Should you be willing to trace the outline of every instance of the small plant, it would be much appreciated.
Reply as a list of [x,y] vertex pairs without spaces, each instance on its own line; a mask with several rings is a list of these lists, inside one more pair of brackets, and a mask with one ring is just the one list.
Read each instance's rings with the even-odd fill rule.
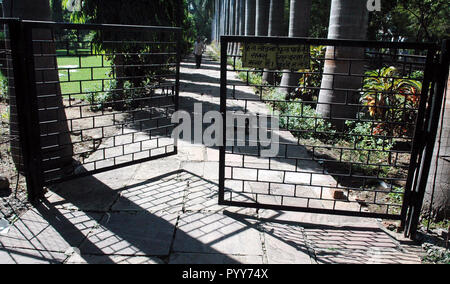
[[6,112],[1,113],[1,117],[2,121],[8,122],[10,119],[10,115],[9,110],[4,111]]
[[107,90],[104,92],[90,92],[88,89],[87,94],[85,94],[82,98],[82,100],[88,102],[92,111],[98,111],[103,110],[108,107],[113,105],[110,104],[114,101],[112,92],[110,91],[115,88],[116,84],[115,80],[111,81],[107,81],[105,89]]
[[[342,135],[344,138],[340,140],[350,145],[347,145],[356,149],[347,151],[346,152],[343,157],[344,160],[361,163],[354,165],[355,170],[357,170],[368,175],[383,177],[386,177],[395,172],[391,172],[392,167],[386,165],[392,165],[391,158],[391,154],[390,152],[394,146],[394,143],[390,140],[380,136],[374,136],[372,132],[374,127],[372,123],[368,122],[361,122],[347,121],[346,124],[349,130],[348,135]],[[377,165],[385,165],[381,167]]]
[[279,112],[280,120],[280,127],[291,130],[295,136],[306,139],[314,138],[325,142],[329,142],[336,139],[336,132],[332,127],[331,123],[322,118],[311,106],[307,105],[297,98],[286,102],[286,93],[278,89],[270,93],[266,98],[269,102],[273,111]]
[[88,102],[90,105],[90,109],[93,111],[98,111],[102,110],[106,108],[109,102],[112,102],[111,92],[93,92],[83,96],[83,100]]
[[[391,66],[391,67],[366,72],[366,77],[364,81],[364,90],[362,93],[362,103],[367,109],[368,115],[373,119],[380,121],[373,131],[373,135],[398,136],[411,136],[414,130],[413,122],[415,121],[416,109],[418,108],[420,100],[419,95],[422,89],[422,85],[420,81],[409,79],[398,79],[399,73],[397,69]],[[420,76],[418,73],[414,76]]]
[[388,194],[388,198],[391,203],[396,204],[402,204],[403,202],[404,193],[404,189],[400,187],[396,186],[395,185],[392,189],[392,191]]
[[430,220],[424,216],[423,215],[422,221],[422,225],[425,227],[432,229],[442,228],[443,229],[448,229],[450,226],[450,219],[445,219],[441,221],[437,222],[433,220]]
[[450,264],[450,250],[443,248],[433,246],[430,244],[425,244],[424,247],[425,252],[426,250],[426,254],[423,258],[422,261],[426,263],[439,264]]
[[83,97],[83,100],[89,102],[92,111],[99,111],[110,107],[116,110],[133,109],[138,107],[146,100],[139,100],[151,96],[154,92],[154,88],[155,82],[149,79],[147,79],[141,83],[136,87],[133,82],[127,81],[123,81],[123,88],[117,89],[117,81],[113,80],[108,85],[105,92],[91,92]]
[[347,140],[354,144],[360,149],[376,149],[386,151],[390,151],[393,147],[393,143],[387,139],[385,139],[381,136],[374,135],[374,128],[376,128],[375,124],[370,122],[364,122],[346,121],[346,124],[349,130],[349,136],[351,136]]

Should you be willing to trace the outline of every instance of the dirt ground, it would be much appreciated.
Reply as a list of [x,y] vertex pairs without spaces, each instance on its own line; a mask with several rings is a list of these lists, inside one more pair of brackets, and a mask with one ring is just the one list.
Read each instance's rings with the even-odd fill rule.
[[22,212],[26,211],[30,206],[27,201],[26,186],[25,180],[23,176],[19,175],[15,168],[15,166],[10,153],[10,139],[11,141],[9,126],[9,107],[5,102],[0,102],[0,158],[0,176],[5,177],[10,181],[10,190],[4,191],[0,191],[0,218],[4,218],[10,221],[14,220],[18,216],[20,216]]

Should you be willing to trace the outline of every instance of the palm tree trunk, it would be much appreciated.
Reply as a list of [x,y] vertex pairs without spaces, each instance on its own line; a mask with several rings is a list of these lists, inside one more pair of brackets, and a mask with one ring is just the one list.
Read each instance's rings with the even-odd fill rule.
[[[307,37],[309,33],[310,21],[311,6],[312,4],[311,0],[290,0],[290,9],[289,32],[289,37]],[[290,93],[298,84],[301,75],[289,73],[284,73],[280,86],[291,86],[291,88],[286,88],[286,92]],[[284,70],[287,72],[288,70]]]
[[[241,14],[242,10],[241,8],[244,0],[236,0],[235,11],[235,19],[236,23],[235,28],[235,35],[241,35],[241,26],[242,18]],[[239,53],[240,44],[238,43],[236,43],[234,44],[233,55],[238,55]]]
[[[359,99],[359,90],[362,84],[362,79],[356,75],[362,74],[364,70],[364,66],[362,61],[354,61],[364,58],[364,48],[336,47],[328,46],[326,53],[326,60],[323,73],[331,75],[323,75],[321,89],[319,96],[319,103],[317,107],[317,113],[326,118],[333,118],[332,123],[339,128],[344,127],[344,118],[355,118],[358,108],[349,104],[356,103]],[[328,39],[345,39],[362,40],[366,39],[367,28],[368,24],[368,11],[366,5],[366,1],[360,0],[332,0]],[[349,72],[354,76],[336,75],[335,74],[345,74]],[[346,59],[344,60],[335,60],[337,59]]]
[[[237,5],[238,13],[237,15],[238,19],[238,27],[237,35],[245,35],[245,0],[238,0],[238,7]],[[235,49],[234,54],[236,55],[240,55],[240,49],[241,45],[242,44],[238,43],[235,45]]]
[[256,8],[256,4],[255,0],[246,0],[246,9],[245,28],[245,34],[246,36],[250,36],[255,35],[255,26]]
[[256,15],[255,32],[256,36],[267,36],[268,34],[269,17],[270,7],[270,0],[256,0]]
[[[43,163],[43,170],[46,170],[59,168],[63,169],[68,166],[71,166],[73,152],[66,114],[65,112],[59,83],[41,85],[37,87],[38,105],[40,109],[45,108],[50,110],[39,113],[39,121],[54,122],[46,123],[46,127],[41,127],[41,136],[49,135],[41,139],[41,147],[57,145],[63,145],[57,147],[51,152],[44,152],[42,159],[47,159],[52,158],[51,160]],[[4,6],[5,16],[31,20],[36,20],[47,21],[51,20],[51,12],[48,0],[4,0]],[[56,64],[54,57],[35,58],[35,68],[50,69],[50,71],[36,72],[36,80],[50,82],[59,82],[59,77]],[[11,135],[19,136],[15,95],[13,89],[9,89],[11,120]],[[23,172],[23,162],[21,158],[21,151],[19,141],[11,141],[11,148],[12,156],[18,170]],[[34,30],[33,35],[33,40],[52,40],[52,34],[50,30],[46,29]],[[41,43],[40,48],[43,54],[56,54],[56,49],[54,43]],[[52,133],[59,133],[53,136]]]
[[[283,26],[285,2],[280,0],[271,0],[270,2],[269,23],[268,36],[283,36]],[[275,74],[268,72],[264,72],[263,76],[263,80],[271,85],[275,84]]]
[[[235,11],[236,1],[238,0],[230,0],[229,7],[230,16],[229,21],[229,35],[235,35],[235,30],[236,22]],[[228,47],[228,54],[232,54],[234,49],[234,44],[232,43],[230,43]]]

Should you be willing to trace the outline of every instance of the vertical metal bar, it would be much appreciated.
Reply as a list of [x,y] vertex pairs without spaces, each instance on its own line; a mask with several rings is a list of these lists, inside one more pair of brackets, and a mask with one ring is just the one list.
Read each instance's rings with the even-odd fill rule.
[[[176,54],[177,52],[176,59],[177,60],[176,67],[176,73],[175,92],[175,111],[179,111],[179,102],[180,82],[180,74],[181,54],[181,49],[182,31],[178,30],[174,33],[176,33],[176,42],[177,40],[176,47]],[[176,155],[178,152],[178,146],[177,139],[174,139],[174,151]]]
[[419,222],[420,215],[428,179],[428,177],[433,156],[436,137],[437,135],[444,94],[447,83],[449,73],[450,51],[450,41],[444,39],[442,46],[440,60],[435,79],[436,80],[435,91],[430,110],[430,118],[427,124],[426,135],[428,138],[428,143],[424,151],[424,157],[422,161],[418,178],[418,185],[414,192],[416,196],[413,207],[411,209],[410,217],[407,232],[406,230],[406,235],[411,238],[415,238]]
[[227,52],[228,40],[222,36],[220,41],[221,53],[221,63],[220,94],[220,111],[222,115],[223,122],[222,137],[222,144],[220,147],[219,174],[219,205],[222,205],[224,203],[225,181],[225,157],[227,133],[226,115],[227,95]]
[[424,137],[423,136],[423,127],[425,119],[426,108],[428,100],[429,92],[429,88],[431,83],[433,79],[433,68],[434,58],[436,53],[435,49],[430,49],[427,53],[426,66],[424,71],[424,75],[423,88],[421,94],[421,99],[417,117],[416,122],[416,126],[412,149],[408,174],[407,181],[405,188],[405,195],[404,195],[401,213],[401,228],[405,228],[408,209],[410,205],[411,194],[413,186],[414,177],[416,173],[418,158],[419,155],[424,146],[422,142]]

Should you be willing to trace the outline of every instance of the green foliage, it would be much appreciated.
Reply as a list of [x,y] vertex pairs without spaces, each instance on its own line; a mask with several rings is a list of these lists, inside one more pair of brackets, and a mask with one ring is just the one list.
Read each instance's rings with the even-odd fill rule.
[[8,84],[7,79],[0,74],[0,102],[3,101],[7,101],[8,99]]
[[252,85],[258,86],[263,85],[263,81],[262,79],[261,72],[255,72],[251,71],[245,72],[241,71],[238,75],[240,79],[244,81],[248,81],[249,84]]
[[270,93],[265,99],[268,100],[271,106],[272,110],[279,114],[280,127],[291,130],[294,130],[293,134],[298,137],[306,139],[313,138],[328,142],[336,138],[336,132],[332,127],[331,123],[322,118],[311,106],[304,104],[301,100],[297,99],[289,101],[285,101],[286,97],[286,93],[278,89]]
[[431,217],[431,221],[430,218],[422,218],[422,224],[423,226],[428,228],[428,227],[432,230],[440,228],[443,229],[448,229],[450,226],[450,219],[448,219],[448,218],[438,222],[435,222]]
[[366,72],[366,77],[364,81],[364,90],[362,93],[362,104],[367,107],[368,115],[372,118],[379,121],[374,130],[373,134],[377,135],[381,134],[391,136],[411,135],[414,130],[414,125],[405,125],[406,122],[415,121],[416,110],[419,104],[419,94],[422,89],[422,83],[416,80],[408,79],[399,79],[399,71],[394,67],[390,67]]
[[305,74],[299,79],[299,87],[295,91],[295,97],[303,100],[304,101],[317,101],[318,99],[316,93],[312,88],[320,88],[322,78],[323,60],[319,60],[325,58],[326,46],[311,46],[310,49],[311,56],[310,65],[310,69],[302,69],[298,71]]
[[82,100],[86,101],[91,105],[90,107],[92,111],[96,111],[103,110],[107,109],[109,107],[113,107],[112,103],[114,100],[113,91],[116,87],[116,81],[112,80],[114,81],[106,81],[107,86],[105,87],[106,91],[104,92],[90,91],[92,92],[84,95],[83,94]]
[[309,35],[314,38],[326,38],[328,33],[329,17],[330,15],[331,1],[327,0],[313,0],[311,8],[311,21]]
[[5,112],[1,113],[1,120],[7,122],[9,121],[10,117],[9,107]]
[[362,172],[371,175],[378,175],[380,172],[380,177],[389,175],[390,167],[381,167],[363,164],[368,162],[373,165],[380,164],[387,165],[391,163],[389,151],[393,148],[394,144],[392,140],[379,136],[373,136],[373,123],[367,122],[346,121],[346,125],[348,129],[348,135],[341,135],[340,139],[341,143],[347,144],[357,150],[349,151],[348,152],[349,157],[343,157],[347,160],[362,163],[359,165],[355,165],[354,169],[358,169]]
[[91,106],[91,111],[98,111],[105,110],[109,108],[122,110],[127,109],[134,109],[139,107],[143,104],[145,100],[138,100],[150,96],[155,92],[152,87],[154,83],[150,80],[147,80],[137,88],[132,81],[125,81],[123,84],[123,89],[117,90],[117,80],[111,80],[106,83],[105,92],[100,92],[92,91],[82,97],[82,100],[87,101]]
[[404,188],[400,187],[394,186],[392,190],[388,195],[388,197],[387,197],[390,202],[394,204],[402,204],[403,202],[404,192]]
[[[249,70],[247,71],[238,71],[237,75],[242,81],[246,82],[250,85],[256,86],[260,86],[264,84],[262,78],[261,72]],[[227,61],[228,64],[233,66],[234,69],[239,70],[243,70],[241,58],[232,59],[234,58],[228,58]]]
[[370,13],[368,36],[369,40],[389,40],[400,41],[405,39],[411,41],[429,41],[433,42],[450,36],[450,24],[448,20],[443,20],[450,18],[450,9],[448,4],[448,0],[392,0],[390,1],[384,1],[382,5],[382,11]]
[[[399,41],[428,41],[433,42],[450,37],[450,24],[448,20],[450,17],[450,7],[447,0],[391,0],[387,1],[382,1],[382,12],[369,12],[369,22],[367,39],[372,40]],[[331,1],[327,0],[312,0],[311,17],[311,25],[309,33],[311,37],[318,38],[327,38]]]
[[383,151],[391,150],[393,146],[392,142],[389,141],[389,139],[384,139],[380,136],[373,135],[374,124],[370,122],[364,122],[346,121],[346,125],[349,130],[349,136],[346,140],[352,143],[350,144],[356,145],[356,148],[361,149],[374,149],[378,150]]
[[187,0],[189,12],[192,16],[193,22],[195,27],[196,35],[204,38],[208,38],[211,34],[212,22],[214,14],[214,0]]
[[[159,26],[180,26],[183,30],[181,48],[186,54],[193,44],[195,36],[192,26],[192,20],[187,10],[187,1],[171,0],[156,0],[152,1],[142,0],[131,0],[127,1],[117,0],[84,0],[80,11],[76,11],[71,14],[71,21],[78,23],[119,24],[136,25]],[[95,52],[113,54],[107,58],[118,66],[138,66],[163,65],[169,61],[175,61],[173,56],[142,56],[139,54],[160,53],[168,52],[166,44],[135,44],[134,41],[156,42],[177,41],[175,34],[163,33],[134,32],[126,31],[121,32],[104,30],[84,35],[87,41],[93,42]],[[116,78],[134,78],[129,80],[119,79],[114,85],[117,89],[115,99],[126,101],[131,94],[126,91],[122,92],[128,84],[134,88],[141,89],[145,88],[149,82],[154,83],[158,75],[168,71],[160,67],[150,68],[124,68],[117,71]],[[92,101],[98,100],[103,101],[109,96],[103,95],[96,95]],[[64,6],[68,0],[63,0]],[[71,35],[67,35],[69,41]],[[120,46],[117,42],[123,42]],[[74,48],[84,48],[80,46]]]
[[425,255],[422,259],[422,261],[426,263],[437,264],[450,264],[450,251],[449,249],[434,247],[430,245],[425,245],[424,248],[426,250],[426,254]]
[[67,4],[68,0],[50,0],[50,4],[52,15],[52,20],[56,22],[69,22],[70,20],[71,13],[65,9],[65,8]]

